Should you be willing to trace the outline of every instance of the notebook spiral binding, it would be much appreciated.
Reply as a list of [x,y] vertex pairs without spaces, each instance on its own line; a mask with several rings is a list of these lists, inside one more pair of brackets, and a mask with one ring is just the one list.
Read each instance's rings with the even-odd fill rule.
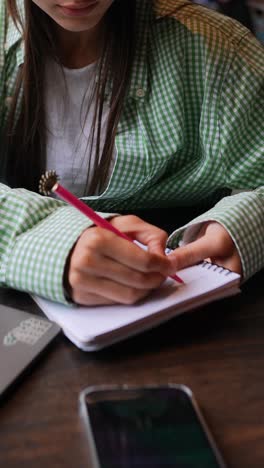
[[207,261],[203,261],[202,263],[202,267],[210,270],[211,269],[214,271],[224,275],[227,276],[232,273],[232,271],[228,269],[213,263],[211,263]]

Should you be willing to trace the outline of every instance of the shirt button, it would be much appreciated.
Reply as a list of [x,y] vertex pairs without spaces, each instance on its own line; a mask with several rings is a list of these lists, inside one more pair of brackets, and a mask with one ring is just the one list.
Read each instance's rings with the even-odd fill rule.
[[136,95],[137,97],[141,98],[145,96],[145,92],[144,89],[140,88],[138,90],[137,88]]

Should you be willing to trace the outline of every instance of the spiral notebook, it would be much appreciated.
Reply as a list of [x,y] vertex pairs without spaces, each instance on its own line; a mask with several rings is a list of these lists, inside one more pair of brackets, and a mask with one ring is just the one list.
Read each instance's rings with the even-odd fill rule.
[[131,336],[152,328],[182,313],[201,306],[215,300],[234,295],[239,292],[240,276],[237,274],[211,263],[204,262],[177,272],[184,282],[181,286],[169,277],[160,288],[156,290],[145,299],[133,305],[118,305],[85,307],[79,306],[69,307],[49,301],[37,296],[32,297],[49,319],[57,323],[62,329],[64,333],[76,346],[85,351],[92,351],[100,349]]

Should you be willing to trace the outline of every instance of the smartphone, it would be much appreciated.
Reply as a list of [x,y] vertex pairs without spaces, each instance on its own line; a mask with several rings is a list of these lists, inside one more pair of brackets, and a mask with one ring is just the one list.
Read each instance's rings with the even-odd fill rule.
[[197,405],[191,390],[183,385],[170,384],[166,386],[136,387],[118,386],[90,387],[81,392],[80,397],[81,416],[84,422],[88,439],[89,467],[94,468],[172,468],[227,468],[220,454]]

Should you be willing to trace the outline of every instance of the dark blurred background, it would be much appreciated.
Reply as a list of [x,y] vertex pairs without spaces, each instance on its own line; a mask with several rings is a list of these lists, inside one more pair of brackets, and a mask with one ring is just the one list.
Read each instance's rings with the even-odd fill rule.
[[258,38],[258,39],[264,43],[264,0],[192,0],[195,2],[214,9],[220,12],[236,19],[250,29]]

